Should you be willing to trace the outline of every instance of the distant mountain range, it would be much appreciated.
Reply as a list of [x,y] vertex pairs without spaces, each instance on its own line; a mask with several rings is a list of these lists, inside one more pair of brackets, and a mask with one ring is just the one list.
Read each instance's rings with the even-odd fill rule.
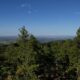
[[[73,39],[75,37],[73,36],[38,36],[36,37],[38,41],[43,42],[47,42],[51,41],[60,40]],[[1,36],[0,38],[0,42],[14,42],[17,38],[17,36]]]
[[59,40],[63,40],[70,39],[74,39],[74,36],[40,36],[42,37],[37,37],[37,39],[41,42],[47,42]]

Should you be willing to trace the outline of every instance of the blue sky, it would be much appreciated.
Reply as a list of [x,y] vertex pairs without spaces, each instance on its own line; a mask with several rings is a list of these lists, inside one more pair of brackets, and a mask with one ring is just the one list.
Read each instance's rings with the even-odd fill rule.
[[19,33],[18,29],[23,26],[25,25],[27,30],[34,35],[40,36],[44,35],[43,36],[63,35],[68,35],[72,36],[76,34],[76,30],[79,28],[80,24],[80,0],[0,0],[0,36],[10,36],[17,35]]

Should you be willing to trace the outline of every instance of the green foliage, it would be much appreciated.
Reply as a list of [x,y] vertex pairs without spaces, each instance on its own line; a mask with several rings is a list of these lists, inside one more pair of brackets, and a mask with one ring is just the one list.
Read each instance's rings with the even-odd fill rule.
[[17,39],[20,44],[23,43],[21,44],[26,44],[27,40],[28,42],[29,36],[28,32],[25,28],[25,26],[24,26],[18,30],[20,31],[19,35],[18,39]]
[[77,32],[77,36],[72,40],[64,40],[54,41],[47,43],[40,43],[33,35],[29,34],[24,25],[21,29],[19,29],[20,32],[18,37],[15,43],[11,43],[7,45],[0,44],[0,80],[77,80],[77,78],[80,78],[79,71],[80,73],[80,27]]

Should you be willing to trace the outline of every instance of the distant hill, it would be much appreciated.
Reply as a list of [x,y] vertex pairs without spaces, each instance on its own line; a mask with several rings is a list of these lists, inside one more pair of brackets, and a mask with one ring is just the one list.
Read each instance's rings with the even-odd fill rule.
[[[73,36],[38,36],[36,37],[38,41],[43,42],[47,42],[51,41],[60,40],[73,39],[75,37]],[[16,41],[17,37],[15,36],[1,36],[0,38],[0,42],[4,42],[4,43],[8,42],[12,42]]]
[[41,42],[47,42],[59,40],[63,40],[70,39],[74,39],[74,36],[53,36],[47,37],[49,36],[45,37],[47,36],[42,37],[41,35],[41,37],[37,37],[37,39]]
[[6,43],[15,42],[17,38],[16,36],[0,36],[0,43]]

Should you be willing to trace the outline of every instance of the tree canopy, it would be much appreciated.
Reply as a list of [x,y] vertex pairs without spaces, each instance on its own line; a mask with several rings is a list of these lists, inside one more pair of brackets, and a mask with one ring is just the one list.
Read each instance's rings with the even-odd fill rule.
[[63,40],[53,41],[45,43],[40,43],[34,35],[28,33],[24,25],[23,27],[19,29],[19,33],[20,32],[17,39],[15,43],[14,42],[9,44],[0,44],[0,80],[79,80],[80,78],[80,27],[77,31],[77,35],[74,39],[70,40]]

